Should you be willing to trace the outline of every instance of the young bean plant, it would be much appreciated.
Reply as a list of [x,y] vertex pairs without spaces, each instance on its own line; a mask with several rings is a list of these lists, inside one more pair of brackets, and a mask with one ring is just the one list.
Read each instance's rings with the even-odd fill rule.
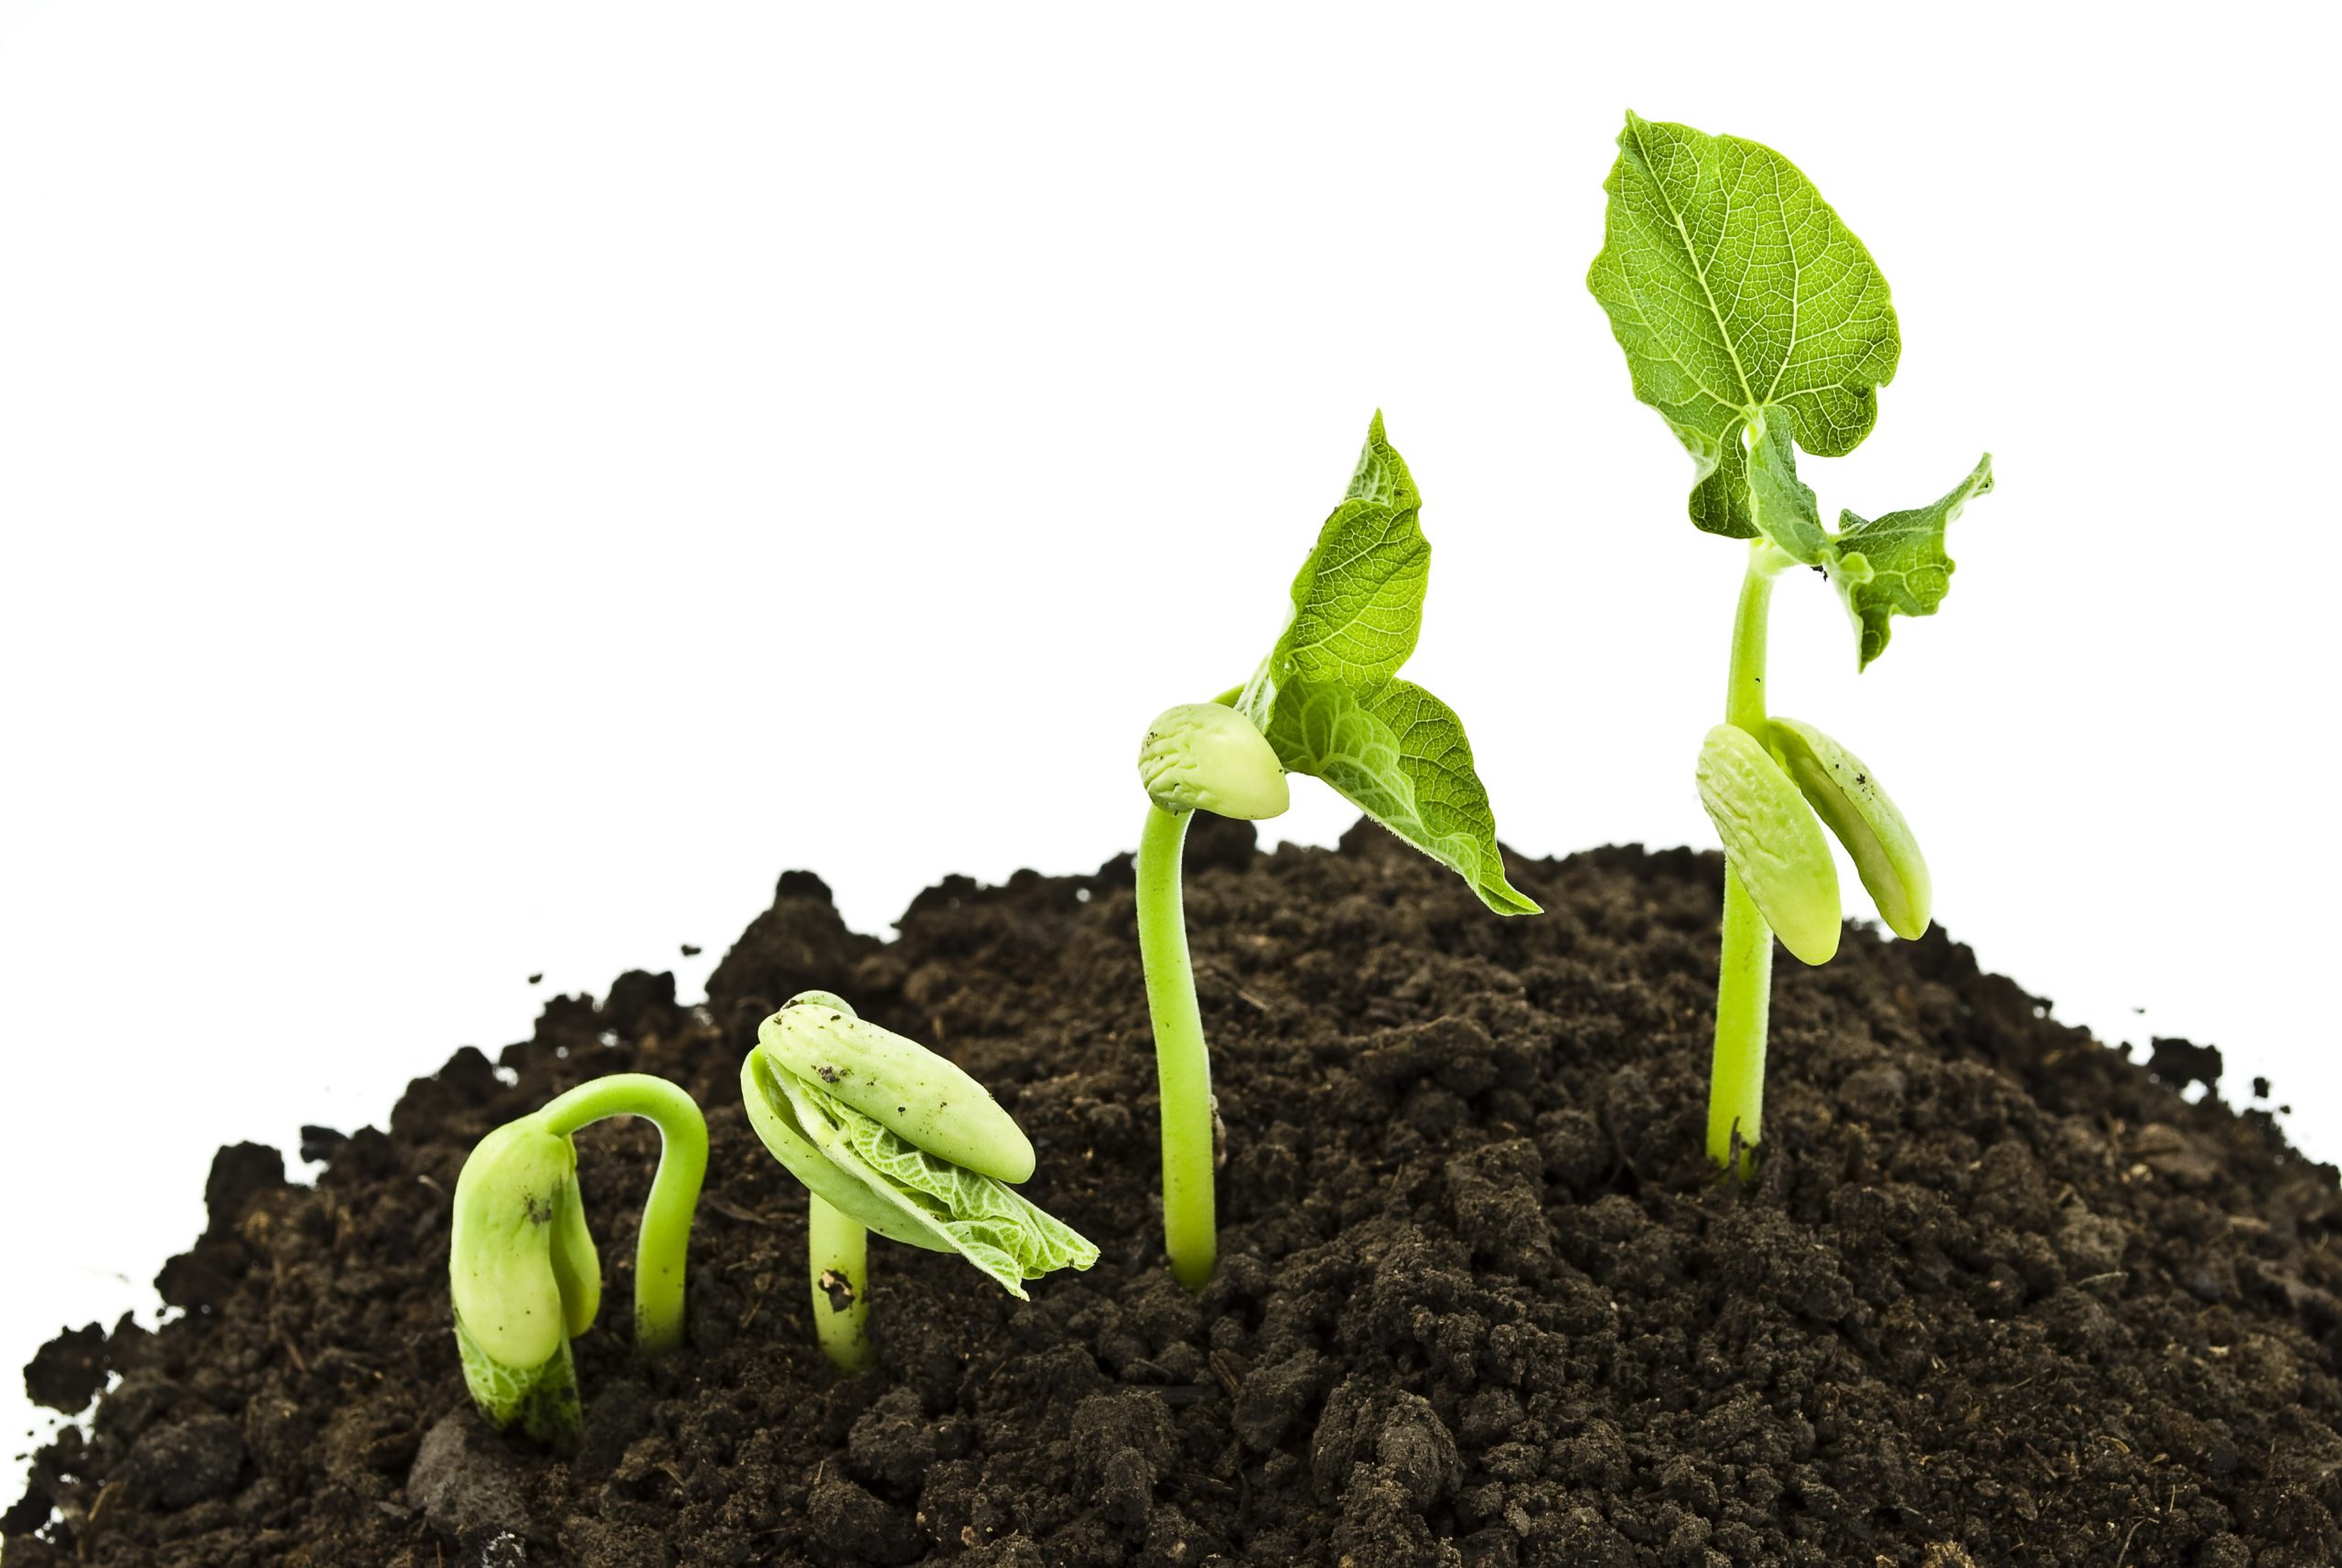
[[1801,173],[1779,154],[1756,143],[1628,115],[1609,179],[1605,240],[1587,279],[1628,360],[1636,396],[1660,412],[1695,459],[1689,514],[1700,530],[1748,542],[1732,639],[1724,720],[1707,734],[1696,773],[1701,797],[1723,841],[1727,862],[1707,1150],[1720,1165],[1746,1172],[1760,1135],[1773,936],[1810,965],[1834,956],[1842,926],[1837,875],[1822,826],[1843,843],[1886,926],[1916,940],[1930,922],[1929,874],[1908,826],[1865,764],[1814,726],[1768,714],[1765,675],[1768,611],[1775,579],[1792,565],[1817,569],[1834,585],[1853,621],[1864,669],[1889,645],[1892,617],[1933,615],[1950,585],[1944,531],[1969,500],[1993,487],[1990,455],[1937,501],[1869,519],[1842,510],[1835,531],[1823,527],[1814,494],[1797,476],[1796,456],[1842,456],[1868,435],[1900,354],[1898,328],[1885,280],[1864,246]]
[[449,1272],[457,1341],[467,1388],[484,1417],[500,1428],[518,1423],[528,1435],[564,1452],[574,1448],[580,1433],[579,1398],[569,1342],[593,1324],[600,1304],[600,1266],[579,1194],[575,1134],[586,1125],[620,1115],[642,1116],[659,1128],[663,1148],[641,1220],[637,1250],[634,1343],[638,1352],[655,1355],[680,1348],[684,1338],[685,1252],[706,1165],[707,1139],[703,1114],[687,1093],[661,1078],[621,1073],[589,1082],[487,1135],[467,1158],[454,1198]]
[[1022,1283],[1066,1267],[1087,1270],[1100,1255],[1095,1246],[1011,1189],[1033,1175],[1036,1155],[1026,1136],[984,1089],[957,1066],[913,1041],[861,1019],[843,999],[825,992],[805,992],[764,1021],[741,1072],[750,1121],[767,1146],[809,1190],[809,1278],[817,1339],[833,1364],[849,1372],[864,1370],[876,1359],[867,1337],[866,1231],[931,1251],[956,1251],[1018,1299],[1027,1299]]
[[1215,1125],[1209,1058],[1186,937],[1181,883],[1181,847],[1194,810],[1254,821],[1277,816],[1288,807],[1287,772],[1316,776],[1378,822],[1456,873],[1499,915],[1537,914],[1539,907],[1508,883],[1497,843],[1494,819],[1460,721],[1444,702],[1397,675],[1418,641],[1431,553],[1417,520],[1422,499],[1407,466],[1388,441],[1378,412],[1348,489],[1293,583],[1287,625],[1247,683],[1211,702],[1173,707],[1153,722],[1140,748],[1139,773],[1151,800],[1135,865],[1138,935],[1158,1062],[1166,1244],[1176,1278],[1200,1291],[1216,1267]]

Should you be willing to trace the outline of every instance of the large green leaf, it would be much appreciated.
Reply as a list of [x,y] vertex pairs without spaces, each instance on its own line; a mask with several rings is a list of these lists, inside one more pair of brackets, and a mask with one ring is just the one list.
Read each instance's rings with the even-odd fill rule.
[[1696,461],[1691,516],[1703,530],[1746,538],[1757,532],[1742,453],[1744,435],[1769,409],[1791,413],[1797,444],[1816,456],[1840,456],[1859,444],[1875,423],[1877,388],[1892,380],[1900,342],[1886,283],[1864,246],[1789,160],[1756,143],[1639,118],[1629,112],[1609,179],[1605,243],[1587,277],[1629,362],[1636,395],[1664,416]]
[[1990,492],[1993,486],[1992,457],[1987,453],[1957,487],[1929,505],[1867,520],[1843,510],[1833,547],[1839,558],[1831,574],[1858,626],[1861,664],[1865,668],[1889,644],[1891,616],[1932,616],[1947,594],[1954,564],[1944,550],[1944,531],[1972,498]]
[[1489,908],[1502,914],[1536,913],[1540,908],[1508,884],[1497,847],[1493,816],[1460,721],[1444,703],[1397,675],[1417,643],[1431,553],[1417,523],[1420,494],[1404,461],[1390,444],[1378,412],[1348,487],[1292,585],[1293,613],[1282,636],[1234,703],[1267,737],[1285,770],[1321,778],[1370,817],[1461,875]]

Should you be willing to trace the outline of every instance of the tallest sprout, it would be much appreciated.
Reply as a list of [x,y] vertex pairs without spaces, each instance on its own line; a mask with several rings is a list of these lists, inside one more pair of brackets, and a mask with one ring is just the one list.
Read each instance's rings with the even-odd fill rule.
[[1587,278],[1629,360],[1636,396],[1662,413],[1696,462],[1689,512],[1699,529],[1749,542],[1731,642],[1724,720],[1709,732],[1698,759],[1698,791],[1726,850],[1724,892],[1707,1150],[1720,1165],[1745,1170],[1760,1137],[1774,935],[1800,961],[1818,965],[1835,954],[1842,919],[1836,871],[1823,827],[1842,842],[1887,927],[1916,940],[1930,923],[1930,877],[1907,823],[1859,758],[1813,726],[1768,713],[1765,660],[1774,581],[1791,565],[1813,568],[1832,580],[1853,619],[1864,668],[1888,646],[1891,617],[1932,615],[1950,585],[1943,533],[1968,501],[1993,486],[1989,454],[1950,492],[1928,505],[1870,519],[1842,510],[1836,531],[1824,528],[1813,492],[1797,477],[1796,455],[1843,456],[1868,435],[1900,354],[1899,331],[1885,280],[1866,250],[1793,164],[1756,143],[1629,115],[1609,179],[1605,243]]
[[1140,748],[1139,775],[1151,800],[1135,865],[1138,935],[1159,1069],[1166,1245],[1176,1278],[1200,1291],[1216,1267],[1215,1125],[1209,1064],[1187,942],[1181,888],[1181,846],[1195,810],[1243,819],[1274,818],[1287,808],[1286,773],[1314,775],[1406,842],[1458,873],[1494,912],[1509,915],[1539,912],[1506,878],[1490,808],[1460,721],[1440,699],[1397,674],[1414,649],[1420,628],[1431,553],[1418,523],[1421,495],[1376,414],[1348,486],[1291,585],[1292,608],[1283,633],[1245,685],[1210,703],[1173,707],[1153,722]]

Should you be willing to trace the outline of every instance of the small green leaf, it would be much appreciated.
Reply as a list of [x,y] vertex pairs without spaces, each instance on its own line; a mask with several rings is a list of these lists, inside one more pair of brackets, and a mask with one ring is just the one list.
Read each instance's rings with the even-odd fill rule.
[[1402,511],[1420,508],[1421,498],[1407,465],[1387,440],[1381,413],[1378,410],[1371,419],[1369,434],[1344,499],[1382,504]]
[[783,1076],[779,1081],[796,1105],[799,1123],[811,1133],[825,1157],[918,1227],[932,1232],[931,1250],[955,1251],[1018,1299],[1028,1299],[1022,1282],[1067,1267],[1086,1271],[1099,1257],[1099,1248],[1001,1182],[930,1155],[851,1106],[803,1079]]
[[1690,512],[1700,528],[1745,539],[1756,532],[1740,448],[1745,429],[1772,408],[1794,413],[1796,441],[1810,454],[1838,456],[1859,444],[1876,421],[1876,388],[1892,380],[1900,339],[1886,283],[1864,246],[1793,164],[1758,143],[1641,119],[1629,112],[1609,177],[1605,243],[1587,277],[1628,360],[1636,396],[1660,412],[1694,458],[1697,473]]
[[1431,553],[1418,524],[1419,496],[1402,459],[1390,447],[1378,413],[1344,500],[1322,526],[1319,540],[1292,585],[1293,615],[1269,660],[1274,679],[1370,685],[1392,677],[1416,647]]
[[1321,778],[1373,819],[1463,875],[1489,908],[1501,914],[1538,913],[1539,907],[1509,885],[1496,844],[1494,819],[1459,718],[1442,701],[1396,675],[1416,643],[1431,553],[1416,521],[1421,497],[1403,460],[1389,442],[1379,412],[1346,493],[1293,585],[1293,619],[1234,703],[1265,736],[1284,768]]
[[531,1367],[516,1367],[496,1360],[480,1347],[459,1316],[456,1322],[460,1360],[467,1389],[484,1418],[501,1431],[517,1423],[529,1437],[564,1454],[575,1452],[582,1433],[580,1398],[569,1341],[562,1338],[551,1359]]
[[1470,748],[1460,721],[1441,700],[1412,682],[1391,680],[1362,700],[1339,684],[1291,686],[1279,693],[1267,736],[1288,770],[1318,776],[1375,821],[1460,875],[1490,909],[1507,915],[1539,913],[1540,907],[1510,886],[1504,872],[1487,795],[1474,769]]
[[1971,499],[1993,489],[1992,456],[1987,453],[1961,484],[1928,506],[1866,520],[1848,510],[1841,513],[1841,529],[1834,541],[1840,563],[1831,573],[1858,628],[1861,665],[1865,668],[1883,652],[1890,640],[1892,615],[1932,616],[1947,594],[1954,564],[1944,550],[1944,531]]
[[1753,521],[1771,542],[1801,564],[1820,564],[1830,551],[1829,536],[1821,522],[1814,492],[1797,477],[1791,430],[1794,418],[1783,410],[1756,420],[1747,462],[1747,482]]
[[1696,527],[1704,532],[1738,539],[1754,539],[1759,532],[1751,500],[1747,457],[1736,430],[1717,455],[1716,467],[1694,484],[1688,511]]

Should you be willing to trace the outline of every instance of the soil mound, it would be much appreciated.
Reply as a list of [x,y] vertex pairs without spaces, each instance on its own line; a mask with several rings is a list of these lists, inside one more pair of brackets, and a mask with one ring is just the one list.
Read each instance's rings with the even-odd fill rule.
[[[945,882],[919,897],[888,944],[846,931],[819,879],[795,872],[715,972],[704,1008],[678,1006],[671,976],[629,972],[603,999],[560,997],[496,1063],[468,1048],[407,1091],[384,1131],[311,1132],[330,1162],[314,1187],[288,1184],[272,1150],[222,1150],[204,1236],[158,1280],[174,1322],[62,1337],[27,1369],[35,1394],[70,1406],[116,1373],[91,1422],[41,1450],[8,1529],[5,1568],[440,1568],[455,1563],[628,1568],[872,1564],[1668,1568],[1760,1564],[2306,1568],[2342,1560],[2342,1264],[2337,1173],[2294,1155],[2268,1117],[2179,1095],[2218,1060],[2167,1048],[2169,1083],[2072,1027],[1939,933],[1911,944],[1856,934],[1826,969],[1778,964],[1764,1167],[1749,1185],[1719,1181],[1700,1155],[1721,870],[1714,855],[1608,849],[1513,870],[1546,917],[1499,920],[1440,869],[1368,829],[1341,852],[1254,853],[1247,826],[1199,822],[1189,847],[1188,917],[1228,1139],[1220,1274],[1196,1300],[1159,1264],[1151,1056],[1124,858],[1087,877]],[[617,1069],[670,1076],[706,1106],[714,1154],[693,1253],[690,1348],[650,1365],[628,1356],[620,1309],[576,1345],[587,1410],[583,1452],[563,1464],[480,1428],[458,1376],[444,1280],[449,1192],[476,1139],[577,1081]],[[736,1072],[762,1015],[814,985],[956,1058],[1019,1117],[1040,1155],[1031,1194],[1106,1249],[1094,1271],[1043,1280],[1022,1307],[951,1258],[873,1243],[875,1374],[842,1380],[813,1348],[804,1274],[804,1199],[745,1122]],[[628,1122],[581,1138],[583,1183],[610,1301],[623,1304],[656,1135]]]

